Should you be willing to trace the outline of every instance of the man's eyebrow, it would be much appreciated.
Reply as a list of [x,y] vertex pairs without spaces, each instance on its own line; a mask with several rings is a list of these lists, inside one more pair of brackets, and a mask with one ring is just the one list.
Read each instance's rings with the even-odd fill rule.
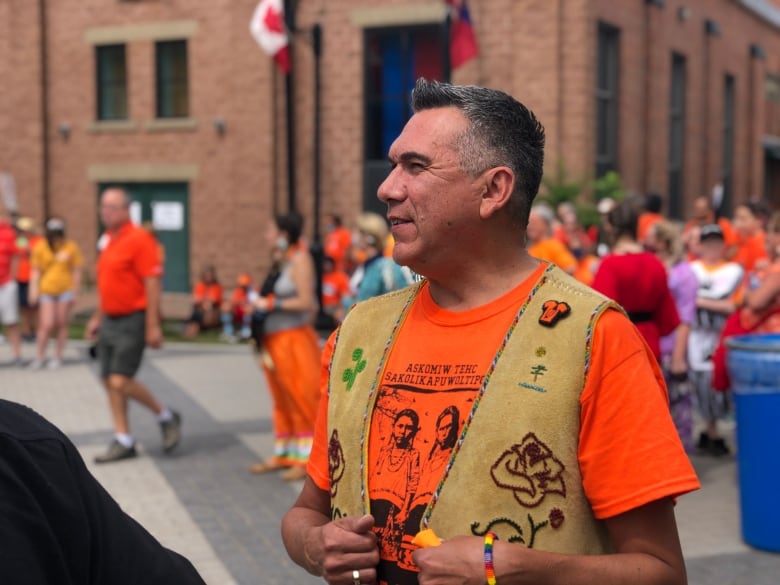
[[402,153],[395,159],[391,156],[388,161],[392,164],[396,162],[407,162],[411,160],[417,160],[427,164],[431,164],[432,159],[429,157],[420,153],[412,151],[409,151]]

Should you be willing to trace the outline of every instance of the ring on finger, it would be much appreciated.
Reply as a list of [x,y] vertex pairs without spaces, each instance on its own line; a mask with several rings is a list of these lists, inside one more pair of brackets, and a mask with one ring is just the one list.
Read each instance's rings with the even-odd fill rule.
[[358,570],[353,570],[352,573],[353,584],[356,585],[360,585],[360,574]]

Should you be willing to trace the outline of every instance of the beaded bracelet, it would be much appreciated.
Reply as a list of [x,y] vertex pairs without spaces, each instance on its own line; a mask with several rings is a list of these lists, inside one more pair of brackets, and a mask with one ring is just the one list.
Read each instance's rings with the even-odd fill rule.
[[494,541],[499,539],[498,535],[491,531],[489,531],[485,534],[484,547],[484,560],[486,579],[487,585],[497,585],[497,583],[493,563],[493,549]]

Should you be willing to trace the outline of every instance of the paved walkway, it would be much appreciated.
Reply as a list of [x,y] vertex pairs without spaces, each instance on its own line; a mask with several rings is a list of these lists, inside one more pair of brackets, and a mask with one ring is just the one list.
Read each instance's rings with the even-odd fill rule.
[[[323,582],[295,567],[287,558],[279,537],[279,519],[295,498],[301,484],[284,482],[276,475],[252,476],[246,467],[271,450],[272,440],[269,401],[262,377],[247,347],[173,343],[161,351],[149,351],[140,375],[161,400],[182,412],[184,438],[179,450],[169,457],[162,454],[158,427],[152,416],[137,406],[131,410],[131,424],[141,445],[142,457],[106,466],[92,465],[92,456],[104,449],[110,437],[111,426],[104,394],[83,344],[74,341],[68,351],[65,365],[60,370],[33,372],[3,365],[11,358],[7,345],[0,346],[0,397],[27,404],[59,426],[74,441],[95,475],[124,508],[166,545],[190,558],[210,585],[306,585]],[[777,585],[780,572],[780,554],[761,553],[746,546],[740,536],[734,459],[693,458],[703,484],[703,490],[679,499],[677,515],[691,585]],[[32,358],[32,345],[24,346],[26,358]]]

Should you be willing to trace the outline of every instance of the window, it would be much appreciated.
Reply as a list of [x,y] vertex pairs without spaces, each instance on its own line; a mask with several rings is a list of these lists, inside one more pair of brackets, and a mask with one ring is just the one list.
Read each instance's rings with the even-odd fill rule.
[[780,75],[776,75],[769,73],[765,79],[765,88],[766,98],[770,101],[780,103]]
[[669,196],[669,212],[671,217],[681,219],[683,212],[683,173],[685,134],[686,69],[687,65],[685,57],[676,53],[672,53],[670,93],[669,128],[668,190]]
[[189,116],[187,40],[156,42],[156,64],[157,98],[156,114],[158,118],[183,118]]
[[411,116],[410,93],[418,76],[438,80],[445,80],[446,27],[437,24],[398,28],[365,29],[365,158],[364,181],[364,208],[376,209],[379,204],[376,198],[377,188],[387,174],[387,155],[390,146]]
[[730,213],[732,209],[733,191],[733,169],[734,135],[735,89],[735,79],[733,75],[726,74],[724,82],[723,106],[722,155],[722,170],[721,181],[723,188],[723,201],[720,208],[722,213],[726,214]]
[[126,51],[124,44],[96,46],[97,99],[97,120],[124,120],[128,119],[127,82]]
[[618,94],[619,72],[619,49],[620,31],[616,28],[600,22],[598,30],[596,106],[596,176],[600,177],[610,170],[617,170],[618,158]]

